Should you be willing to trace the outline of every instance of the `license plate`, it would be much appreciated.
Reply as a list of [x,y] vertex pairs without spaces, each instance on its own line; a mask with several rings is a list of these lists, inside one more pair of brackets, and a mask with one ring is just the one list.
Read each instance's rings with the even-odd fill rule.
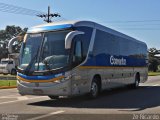
[[39,89],[33,89],[33,93],[38,94],[42,94],[43,92],[43,90]]

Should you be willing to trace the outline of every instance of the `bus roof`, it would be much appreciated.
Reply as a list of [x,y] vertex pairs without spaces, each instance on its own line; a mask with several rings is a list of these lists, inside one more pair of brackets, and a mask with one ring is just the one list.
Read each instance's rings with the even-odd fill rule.
[[99,24],[91,21],[60,21],[62,22],[57,22],[44,24],[36,26],[33,27],[29,29],[27,33],[35,33],[39,32],[52,31],[56,30],[67,29],[80,26],[84,26],[93,28],[107,32],[111,34],[113,34],[120,37],[135,41],[141,43],[145,44],[146,45],[144,42],[137,40],[129,36],[124,34],[112,29]]

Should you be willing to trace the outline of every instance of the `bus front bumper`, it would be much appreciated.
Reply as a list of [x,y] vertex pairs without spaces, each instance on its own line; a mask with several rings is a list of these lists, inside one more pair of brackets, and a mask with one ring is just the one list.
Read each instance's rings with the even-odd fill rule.
[[37,83],[22,83],[19,81],[17,81],[17,87],[19,91],[20,94],[23,95],[35,95],[50,96],[48,95],[53,96],[70,96],[71,94],[71,84],[70,80],[67,80],[67,81],[59,83],[48,83],[42,84],[44,83],[39,83],[39,86],[37,86]]

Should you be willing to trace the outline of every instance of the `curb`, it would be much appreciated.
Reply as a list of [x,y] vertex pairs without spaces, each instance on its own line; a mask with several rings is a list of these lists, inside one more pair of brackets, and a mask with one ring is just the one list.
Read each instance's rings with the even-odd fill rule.
[[0,89],[8,89],[13,88],[17,88],[17,86],[1,86]]

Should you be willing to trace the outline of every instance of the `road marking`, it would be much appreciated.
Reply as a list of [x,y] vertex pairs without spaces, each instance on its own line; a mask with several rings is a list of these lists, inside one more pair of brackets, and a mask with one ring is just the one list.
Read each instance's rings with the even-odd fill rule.
[[66,111],[61,111],[63,110],[54,112],[44,115],[43,115],[29,119],[26,120],[36,120],[40,119],[54,115],[63,113],[64,112]]
[[26,100],[30,99],[26,96],[22,96],[18,97],[18,100]]
[[148,88],[151,88],[156,86],[160,86],[159,84],[155,84],[151,86],[146,87]]
[[154,84],[156,85],[152,85],[155,86],[159,86],[159,84]]
[[20,96],[19,94],[14,94],[16,95],[10,95],[4,96],[0,96],[0,98],[14,98]]
[[17,102],[27,100],[38,99],[43,97],[47,97],[46,96],[43,96],[39,97],[29,98],[25,99],[25,98],[12,101],[2,102],[1,101],[0,106],[1,104],[5,104]]

